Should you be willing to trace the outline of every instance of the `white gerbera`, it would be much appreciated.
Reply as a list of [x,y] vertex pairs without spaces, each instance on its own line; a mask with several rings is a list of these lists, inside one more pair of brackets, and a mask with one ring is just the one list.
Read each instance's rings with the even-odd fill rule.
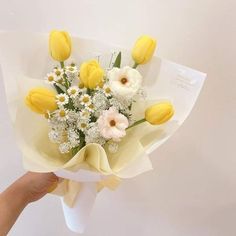
[[110,70],[107,75],[108,77],[109,82],[109,86],[114,95],[119,96],[125,97],[129,99],[131,98],[137,93],[141,86],[142,82],[142,75],[137,70],[132,68],[128,66],[126,66],[122,68],[116,68],[116,67]]
[[77,86],[74,86],[70,87],[67,91],[70,97],[75,98],[77,95],[78,97],[79,92],[79,88]]
[[126,127],[127,129],[129,125],[128,120],[125,116],[117,111],[114,107],[110,107],[109,110],[107,110],[103,111],[101,116],[97,119],[98,126],[101,136],[108,140],[111,139],[113,139],[113,141],[118,141],[123,137],[126,135]]
[[47,83],[52,84],[52,85],[56,83],[56,75],[53,73],[48,73],[46,77],[46,79]]
[[58,106],[62,106],[68,103],[69,99],[68,95],[64,94],[58,94],[56,97],[56,102]]

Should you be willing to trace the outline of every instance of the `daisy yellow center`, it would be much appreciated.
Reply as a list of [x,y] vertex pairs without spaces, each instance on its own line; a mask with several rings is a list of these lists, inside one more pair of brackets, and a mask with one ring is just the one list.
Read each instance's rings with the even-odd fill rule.
[[84,84],[83,83],[79,83],[79,88],[82,89],[84,88]]
[[71,95],[72,93],[74,95],[76,92],[75,88],[74,90],[73,88],[71,91]]
[[81,100],[85,103],[88,103],[89,102],[89,98],[87,97],[85,97]]
[[84,117],[85,117],[89,116],[89,113],[85,111],[82,113],[83,118]]
[[69,68],[70,71],[74,71],[74,68],[72,67]]
[[60,102],[64,102],[65,100],[65,98],[64,97],[60,97],[59,100]]
[[81,123],[81,128],[86,128],[88,126],[84,123]]
[[128,79],[124,77],[120,79],[120,82],[125,85],[128,81]]
[[116,121],[115,120],[111,120],[110,123],[111,128],[112,127],[116,126]]
[[111,91],[109,87],[105,89],[106,94],[107,93],[110,93]]
[[62,109],[59,113],[60,118],[61,117],[65,117],[66,116],[66,112],[63,110]]
[[93,103],[92,105],[91,103],[88,107],[91,109],[95,108],[94,107]]
[[48,79],[48,81],[52,82],[53,80],[54,82],[54,77],[53,76],[49,76]]
[[54,73],[58,76],[62,75],[60,74],[62,73],[58,70]]

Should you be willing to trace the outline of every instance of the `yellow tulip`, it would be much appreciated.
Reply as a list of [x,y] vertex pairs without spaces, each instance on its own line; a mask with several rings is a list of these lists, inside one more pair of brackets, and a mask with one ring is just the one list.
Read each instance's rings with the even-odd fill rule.
[[26,105],[33,111],[40,114],[46,114],[47,110],[51,112],[57,109],[56,100],[56,94],[54,91],[44,88],[35,88],[31,90],[30,90],[25,100]]
[[145,36],[141,36],[136,42],[132,51],[132,57],[135,62],[136,65],[143,64],[147,63],[152,57],[154,53],[156,46],[156,40],[148,36],[144,35]]
[[90,61],[83,63],[80,68],[80,79],[86,88],[93,89],[100,85],[102,83],[104,74],[104,70],[100,67],[99,63],[95,60],[90,60]]
[[145,118],[150,124],[155,125],[159,125],[164,123],[168,121],[174,114],[174,109],[172,104],[168,102],[164,102],[166,103],[161,103],[153,105],[146,109],[145,114]]
[[61,62],[62,62],[69,58],[71,53],[71,39],[68,33],[64,31],[51,31],[49,39],[49,47],[50,53],[53,59],[58,61]]

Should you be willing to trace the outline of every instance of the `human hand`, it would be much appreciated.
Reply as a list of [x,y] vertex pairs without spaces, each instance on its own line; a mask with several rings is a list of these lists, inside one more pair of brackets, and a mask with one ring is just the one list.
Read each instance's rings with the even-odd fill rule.
[[28,172],[24,175],[13,184],[17,187],[24,197],[28,202],[28,203],[36,201],[42,198],[43,196],[52,191],[57,187],[58,182],[58,178],[55,174],[51,173],[38,173]]
[[24,208],[30,203],[38,200],[42,198],[46,194],[52,191],[56,188],[58,181],[58,177],[52,173],[38,173],[28,172],[20,178],[7,188],[4,192],[0,194],[0,235],[6,235]]

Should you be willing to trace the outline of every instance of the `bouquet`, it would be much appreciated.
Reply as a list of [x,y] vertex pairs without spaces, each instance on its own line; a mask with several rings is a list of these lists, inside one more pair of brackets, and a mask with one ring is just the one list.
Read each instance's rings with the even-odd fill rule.
[[[1,61],[3,77],[6,84],[6,91],[10,113],[16,132],[18,144],[23,154],[24,167],[28,170],[39,172],[53,172],[63,179],[53,193],[61,196],[66,221],[69,228],[76,232],[83,232],[89,217],[97,193],[105,187],[115,191],[122,179],[134,177],[152,168],[148,154],[154,150],[172,135],[177,128],[181,125],[193,106],[205,79],[205,74],[153,57],[156,47],[156,40],[146,35],[139,38],[136,42],[131,52],[119,48],[114,50],[113,46],[90,40],[73,38],[65,31],[51,31],[49,38],[49,57],[47,53],[47,36],[38,34],[2,33],[0,39]],[[12,48],[14,35],[17,39],[16,50],[10,53],[8,48]],[[22,47],[21,42],[27,39],[28,44]]]

